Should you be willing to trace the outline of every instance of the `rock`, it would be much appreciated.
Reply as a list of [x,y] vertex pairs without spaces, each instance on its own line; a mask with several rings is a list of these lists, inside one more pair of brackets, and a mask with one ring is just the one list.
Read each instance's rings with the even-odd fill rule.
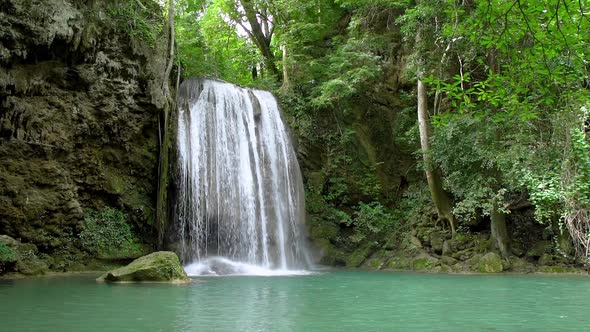
[[[165,42],[150,47],[140,36],[136,36],[109,17],[108,13],[120,7],[115,3],[100,1],[43,0],[39,1],[5,0],[0,7],[0,171],[0,231],[19,238],[22,242],[36,244],[43,253],[65,255],[62,248],[77,248],[84,210],[99,209],[109,205],[125,210],[131,223],[151,241],[158,173],[158,117],[165,102],[161,87],[167,52]],[[41,264],[33,258],[19,265],[30,273],[42,271]],[[143,1],[155,14],[159,8],[155,1]]]
[[455,259],[451,257],[446,256],[442,256],[441,258],[441,262],[449,266],[451,266],[457,263],[458,261]]
[[426,271],[433,270],[439,263],[439,259],[438,259],[427,254],[420,254],[419,256],[415,257],[412,261],[412,269],[416,271]]
[[551,251],[551,247],[552,245],[550,241],[540,241],[536,243],[535,243],[533,247],[527,252],[526,256],[528,257],[539,258],[545,253],[547,253]]
[[48,267],[46,263],[37,256],[38,250],[34,244],[28,243],[22,243],[6,235],[2,235],[0,238],[0,273],[12,271],[31,276],[37,275],[41,275],[48,271]]
[[416,236],[412,236],[410,240],[410,243],[416,247],[418,249],[424,248],[423,247],[421,242]]
[[13,248],[17,248],[20,243],[20,242],[11,237],[7,235],[0,235],[0,244],[4,244],[5,246]]
[[543,273],[566,273],[573,274],[571,273],[580,274],[588,274],[585,271],[578,269],[574,267],[562,266],[541,266],[538,270],[538,272]]
[[314,243],[318,248],[320,252],[321,258],[319,263],[324,265],[337,266],[342,266],[346,264],[345,259],[346,257],[343,252],[339,250],[327,239],[319,239]]
[[547,253],[543,253],[539,259],[538,262],[539,265],[553,265],[553,256]]
[[517,257],[511,257],[510,262],[512,271],[516,272],[527,273],[533,272],[535,270],[535,266],[533,264],[529,262],[525,259]]
[[349,256],[346,259],[346,266],[349,267],[359,267],[371,254],[372,248],[373,250],[373,246],[372,244],[368,244],[356,250]]
[[502,260],[500,256],[496,253],[490,252],[485,255],[479,260],[478,267],[478,271],[482,273],[495,273],[502,272],[503,268]]
[[410,262],[407,257],[402,256],[398,256],[400,257],[394,257],[390,259],[387,263],[387,269],[396,270],[406,270],[410,269]]
[[433,268],[430,272],[437,273],[453,273],[453,271],[451,267],[447,265],[443,264]]
[[440,254],[443,252],[444,237],[442,233],[438,232],[434,232],[430,234],[430,242],[431,246],[435,253]]
[[525,253],[525,249],[524,251],[523,244],[519,241],[511,241],[510,247],[512,254],[514,254],[515,256],[522,257]]
[[366,262],[365,266],[371,269],[375,270],[379,270],[383,268],[384,264],[384,263],[381,259],[377,258],[371,258]]
[[469,266],[476,267],[478,264],[482,256],[481,254],[475,254],[470,258],[465,261]]
[[160,251],[142,257],[135,260],[128,265],[108,272],[98,278],[97,281],[102,282],[159,282],[180,283],[191,282],[183,268],[178,257],[175,253],[167,251]]
[[48,270],[48,267],[46,263],[40,259],[36,255],[26,256],[19,256],[16,265],[16,270],[22,274],[32,276],[45,274]]
[[451,247],[450,240],[447,240],[443,242],[442,253],[443,256],[450,256],[453,252],[452,248]]

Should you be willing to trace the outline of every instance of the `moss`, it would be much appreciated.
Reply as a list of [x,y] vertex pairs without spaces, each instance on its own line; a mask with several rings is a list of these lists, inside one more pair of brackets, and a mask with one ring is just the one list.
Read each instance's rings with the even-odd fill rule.
[[333,266],[345,265],[345,259],[346,255],[342,251],[338,250],[335,246],[331,244],[329,240],[325,239],[321,239],[314,242],[319,248],[321,252],[322,256],[320,263],[321,264]]
[[109,171],[106,171],[104,176],[106,181],[106,188],[110,193],[117,194],[121,194],[126,191],[126,185],[127,181],[120,175],[116,172],[112,170],[107,170]]
[[406,270],[410,269],[410,260],[405,257],[394,257],[387,262],[387,269],[398,270]]
[[502,258],[497,254],[492,252],[488,253],[481,258],[478,263],[478,271],[481,273],[495,273],[502,272],[503,268]]
[[429,271],[434,269],[437,265],[439,260],[431,256],[423,254],[417,257],[412,260],[412,269],[416,271]]
[[186,282],[190,281],[183,268],[178,257],[175,253],[167,251],[160,251],[137,259],[128,265],[108,272],[99,277],[96,281],[115,282],[141,282],[145,281],[150,282]]
[[378,258],[372,258],[370,259],[369,259],[366,265],[370,268],[376,270],[377,270],[381,269],[384,265],[384,261]]
[[346,266],[349,267],[357,267],[361,265],[367,258],[371,253],[371,251],[374,245],[370,243],[365,245],[354,251],[351,255],[346,258]]

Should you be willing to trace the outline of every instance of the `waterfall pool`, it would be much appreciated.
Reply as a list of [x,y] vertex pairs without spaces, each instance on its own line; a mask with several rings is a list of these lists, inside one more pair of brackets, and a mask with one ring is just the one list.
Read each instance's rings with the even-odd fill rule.
[[446,275],[352,271],[330,271],[305,275],[262,277],[235,276],[215,277],[198,277],[202,282],[185,285],[143,284],[96,284],[93,276],[48,277],[19,280],[0,280],[0,331],[7,331],[586,331],[590,329],[590,316],[587,312],[590,302],[590,279],[586,276],[488,275]]

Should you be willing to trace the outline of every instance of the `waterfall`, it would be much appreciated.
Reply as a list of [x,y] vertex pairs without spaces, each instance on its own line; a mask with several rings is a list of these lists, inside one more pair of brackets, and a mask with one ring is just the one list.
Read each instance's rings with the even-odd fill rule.
[[305,214],[302,177],[289,134],[282,120],[276,98],[269,92],[242,88],[232,84],[210,79],[191,79],[181,84],[178,100],[178,162],[179,168],[177,205],[179,249],[182,260],[186,263],[193,263],[193,270],[199,270],[195,274],[210,272],[216,274],[225,269],[235,270],[235,266],[255,266],[259,268],[277,270],[289,270],[306,268],[308,261],[302,232]]

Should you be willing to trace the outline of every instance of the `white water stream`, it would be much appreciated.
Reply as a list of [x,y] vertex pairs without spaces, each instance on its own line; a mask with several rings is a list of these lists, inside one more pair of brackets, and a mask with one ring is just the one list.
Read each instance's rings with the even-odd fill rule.
[[288,132],[282,120],[276,99],[270,92],[242,88],[225,82],[206,79],[190,79],[181,86],[179,94],[178,140],[179,176],[177,213],[178,217],[181,258],[186,263],[189,274],[237,274],[262,274],[283,273],[304,269],[309,262],[302,232],[305,213],[302,178]]

